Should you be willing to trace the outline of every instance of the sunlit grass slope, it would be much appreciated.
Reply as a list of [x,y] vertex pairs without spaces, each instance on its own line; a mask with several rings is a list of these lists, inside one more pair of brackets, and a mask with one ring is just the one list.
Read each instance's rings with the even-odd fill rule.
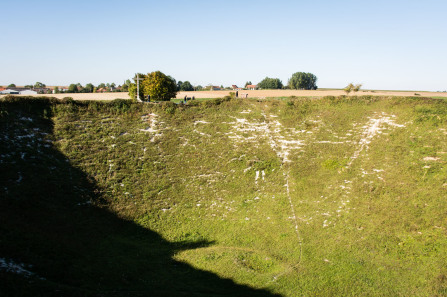
[[[224,99],[196,102],[192,105],[156,104],[139,104],[120,100],[111,103],[83,102],[49,102],[36,119],[31,116],[36,107],[20,102],[1,102],[2,134],[1,162],[8,170],[2,174],[2,212],[7,215],[3,222],[17,233],[2,236],[3,259],[36,265],[28,268],[44,287],[63,286],[84,287],[88,290],[120,290],[144,292],[156,289],[168,296],[185,290],[179,285],[169,292],[148,281],[158,273],[176,279],[176,268],[163,272],[163,262],[178,263],[192,285],[190,293],[234,295],[250,288],[260,294],[270,292],[286,296],[374,296],[439,296],[447,294],[447,219],[447,101],[419,98],[327,97],[322,99],[248,100]],[[57,276],[61,258],[53,260],[44,243],[35,238],[22,240],[19,233],[36,232],[28,223],[40,221],[31,206],[26,212],[30,217],[17,218],[10,213],[31,202],[22,195],[34,192],[36,184],[26,184],[35,175],[46,181],[39,197],[46,199],[45,210],[57,216],[62,215],[81,223],[82,242],[89,242],[89,232],[101,238],[81,256],[71,249],[71,242],[62,235],[62,245],[54,251],[74,253],[65,279]],[[223,281],[231,280],[235,283],[225,291],[203,291],[210,283],[197,281],[199,272]],[[58,156],[28,169],[31,154],[28,150],[44,154],[47,149]],[[72,197],[58,210],[52,209],[46,193],[58,197]],[[161,254],[159,263],[126,256],[126,252],[147,255]],[[94,281],[103,266],[112,280],[99,285]],[[125,281],[117,276],[121,264],[131,271]],[[37,252],[25,247],[28,241],[39,244]],[[42,145],[33,149],[27,146],[32,139]],[[97,260],[103,256],[116,258],[118,262]],[[63,233],[63,229],[52,226],[48,232]],[[51,125],[51,129],[41,132],[42,125]],[[114,217],[111,225],[103,216]],[[39,223],[37,229],[47,225]]]

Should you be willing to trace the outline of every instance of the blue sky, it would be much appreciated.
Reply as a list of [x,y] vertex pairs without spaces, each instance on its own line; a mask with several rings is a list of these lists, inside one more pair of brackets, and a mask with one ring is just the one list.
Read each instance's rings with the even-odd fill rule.
[[2,33],[0,47],[0,86],[14,83],[18,85],[33,84],[37,81],[50,85],[67,85],[71,83],[90,83],[113,82],[120,84],[138,72],[161,71],[183,81],[188,80],[195,85],[242,85],[247,81],[257,83],[265,77],[280,78],[285,84],[294,72],[311,72],[318,77],[318,86],[322,88],[341,88],[350,83],[363,83],[364,88],[402,90],[447,90],[447,24],[445,20],[447,0],[395,0],[381,1],[326,0],[226,1],[150,1],[70,1],[18,1],[2,0],[0,26]]

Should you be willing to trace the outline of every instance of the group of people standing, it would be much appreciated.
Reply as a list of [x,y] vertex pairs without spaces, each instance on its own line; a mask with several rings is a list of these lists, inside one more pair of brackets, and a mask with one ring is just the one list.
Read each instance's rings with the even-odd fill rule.
[[186,105],[187,101],[188,100],[195,100],[195,96],[189,97],[188,98],[185,94],[184,98],[184,102]]

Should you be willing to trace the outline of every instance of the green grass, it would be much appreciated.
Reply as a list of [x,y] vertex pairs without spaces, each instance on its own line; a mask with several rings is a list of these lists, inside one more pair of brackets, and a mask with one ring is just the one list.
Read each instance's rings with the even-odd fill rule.
[[[122,100],[109,103],[51,101],[32,99],[7,99],[0,101],[0,160],[2,168],[0,190],[1,258],[28,264],[35,275],[29,278],[2,271],[2,286],[18,295],[46,295],[57,290],[76,296],[116,295],[209,296],[222,294],[241,296],[278,294],[284,296],[441,296],[447,294],[446,219],[447,103],[443,100],[420,98],[349,97],[341,97],[247,100],[226,99],[198,101],[192,105],[140,104]],[[381,131],[367,134],[375,122]]]

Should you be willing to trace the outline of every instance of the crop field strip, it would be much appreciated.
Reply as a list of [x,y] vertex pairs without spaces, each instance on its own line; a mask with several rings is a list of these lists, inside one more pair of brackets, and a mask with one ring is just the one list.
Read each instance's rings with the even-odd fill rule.
[[[279,98],[286,99],[292,96],[314,98],[321,98],[327,96],[341,96],[346,94],[343,90],[329,89],[321,89],[317,90],[243,90],[238,92],[241,93],[248,94],[249,98],[265,99],[270,98]],[[392,97],[396,97],[413,96],[422,98],[427,97],[441,99],[447,99],[447,93],[443,92],[411,91],[397,91],[375,90],[362,90],[355,94],[361,96]],[[76,93],[54,94],[50,96],[60,99],[68,97],[72,98],[75,100],[89,100],[109,101],[117,99],[130,99],[129,94],[125,92],[114,92],[110,93]],[[225,90],[223,91],[180,91],[177,95],[175,101],[178,102],[186,96],[190,98],[194,97],[197,99],[212,99],[224,97],[235,91],[229,90]],[[46,95],[30,95],[34,97],[42,97]],[[6,95],[0,95],[0,99],[6,97]]]

